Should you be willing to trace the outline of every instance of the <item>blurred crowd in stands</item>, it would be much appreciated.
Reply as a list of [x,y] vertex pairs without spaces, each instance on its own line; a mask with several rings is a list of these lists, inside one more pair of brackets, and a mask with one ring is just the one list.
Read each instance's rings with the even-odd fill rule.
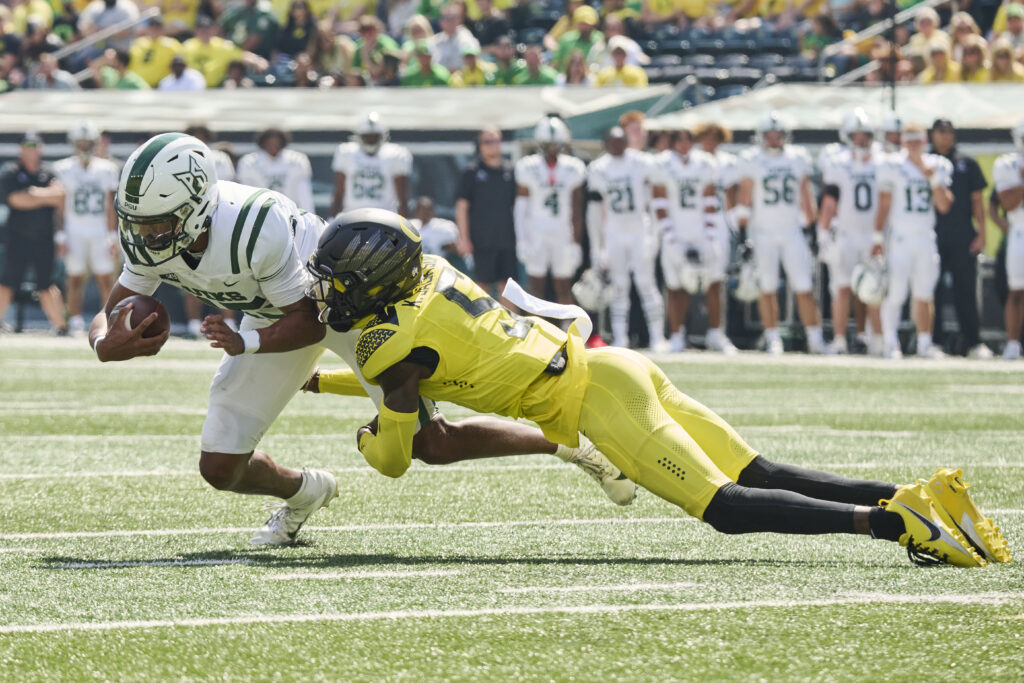
[[822,67],[832,77],[872,62],[876,67],[864,80],[878,82],[893,76],[899,82],[1024,81],[1024,4],[991,0],[961,2],[959,11],[925,8],[890,34],[859,40],[855,33],[917,3],[910,0],[784,0],[608,0],[593,4],[570,0],[462,0],[108,0],[12,0],[0,6],[0,92],[26,88],[53,89],[104,88],[190,90],[268,86],[318,87],[539,85],[642,86],[652,82],[672,82],[700,68],[719,71],[715,78],[732,87],[718,95],[736,94],[770,72],[783,80],[816,80]]

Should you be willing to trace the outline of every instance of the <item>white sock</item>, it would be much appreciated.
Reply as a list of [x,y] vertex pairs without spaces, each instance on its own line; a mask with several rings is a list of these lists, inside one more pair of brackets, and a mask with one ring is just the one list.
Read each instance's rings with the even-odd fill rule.
[[565,462],[569,461],[575,449],[570,448],[563,444],[556,444],[556,450],[553,455],[561,460]]
[[766,340],[771,341],[781,341],[781,336],[779,332],[778,328],[766,328],[764,333]]
[[823,333],[821,326],[808,326],[806,330],[808,338],[813,344],[824,345]]
[[296,493],[291,497],[284,500],[290,507],[302,507],[304,504],[308,504],[311,495],[309,490],[311,478],[308,474],[307,470],[302,470],[302,477],[300,487]]
[[924,353],[930,350],[932,346],[932,334],[925,332],[919,332],[917,336],[918,344],[918,353]]
[[189,334],[196,337],[200,336],[200,319],[190,319],[187,324]]
[[673,340],[683,340],[686,335],[686,330],[685,326],[681,326],[676,332],[672,333],[671,338]]

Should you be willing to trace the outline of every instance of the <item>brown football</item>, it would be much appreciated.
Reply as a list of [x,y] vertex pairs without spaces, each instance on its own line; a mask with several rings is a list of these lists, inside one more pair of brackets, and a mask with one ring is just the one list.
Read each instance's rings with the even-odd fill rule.
[[133,295],[118,302],[112,310],[110,320],[114,318],[117,311],[127,305],[132,303],[132,309],[128,323],[129,327],[133,329],[154,312],[158,314],[156,320],[145,329],[142,336],[145,338],[157,336],[169,329],[170,324],[168,312],[163,304],[153,297],[145,295]]

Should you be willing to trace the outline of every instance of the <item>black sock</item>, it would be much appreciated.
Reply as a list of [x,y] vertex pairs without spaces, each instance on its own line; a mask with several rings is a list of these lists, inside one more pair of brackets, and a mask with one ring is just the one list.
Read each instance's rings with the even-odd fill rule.
[[764,532],[774,532],[792,534],[804,534],[855,533],[854,515],[855,505],[810,498],[790,491],[747,488],[730,482],[719,489],[703,513],[703,520],[722,533],[733,534]]
[[888,540],[898,542],[900,538],[906,531],[905,523],[900,515],[896,513],[887,511],[883,508],[879,507],[874,507],[869,514],[869,519],[870,531],[873,538]]
[[876,481],[850,479],[827,472],[812,470],[790,465],[771,462],[761,456],[757,456],[740,474],[736,483],[749,488],[774,489],[782,489],[799,493],[812,498],[856,505],[877,506],[880,499],[890,499],[898,488],[895,484]]

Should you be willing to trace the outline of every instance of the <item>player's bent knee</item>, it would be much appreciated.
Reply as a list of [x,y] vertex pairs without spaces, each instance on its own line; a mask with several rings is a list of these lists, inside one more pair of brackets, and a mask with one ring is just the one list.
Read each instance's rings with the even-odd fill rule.
[[199,466],[201,476],[213,487],[218,490],[227,491],[233,490],[244,474],[247,460],[251,454],[231,454],[213,453],[202,451]]
[[705,509],[702,516],[703,520],[718,532],[728,534],[738,534],[743,533],[747,530],[741,522],[741,513],[736,499],[737,495],[736,491],[743,488],[731,483],[723,486],[717,491]]
[[413,440],[413,457],[429,465],[443,465],[457,461],[457,455],[448,445],[453,425],[442,416],[437,416],[421,428]]

